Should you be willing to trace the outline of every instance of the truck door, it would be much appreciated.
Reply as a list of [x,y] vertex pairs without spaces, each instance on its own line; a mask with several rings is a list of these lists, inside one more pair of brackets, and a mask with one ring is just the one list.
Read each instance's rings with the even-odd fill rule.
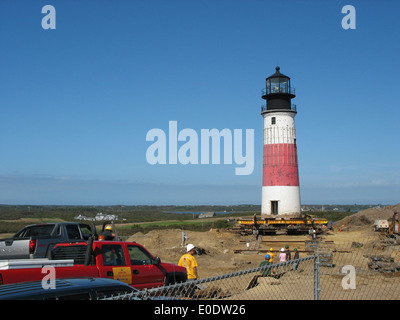
[[165,277],[166,272],[161,265],[154,264],[153,258],[143,247],[132,244],[127,246],[131,265],[132,273],[132,286],[138,289],[149,288],[163,285]]
[[101,250],[102,254],[103,264],[99,269],[100,277],[109,278],[119,280],[126,283],[130,285],[132,284],[132,273],[131,269],[128,265],[127,267],[124,251],[122,246],[117,244],[112,244],[108,245],[103,245]]

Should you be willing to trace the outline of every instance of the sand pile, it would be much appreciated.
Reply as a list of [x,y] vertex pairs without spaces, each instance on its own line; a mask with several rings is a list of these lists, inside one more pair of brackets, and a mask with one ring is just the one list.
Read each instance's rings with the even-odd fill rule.
[[335,223],[335,225],[340,226],[347,228],[351,228],[365,226],[369,225],[373,226],[375,220],[387,219],[391,218],[394,212],[400,212],[400,204],[392,206],[388,206],[381,208],[372,208],[360,211]]

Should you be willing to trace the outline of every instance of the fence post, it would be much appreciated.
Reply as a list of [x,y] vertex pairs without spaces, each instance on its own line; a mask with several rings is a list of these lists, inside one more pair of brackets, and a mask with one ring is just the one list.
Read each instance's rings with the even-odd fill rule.
[[316,254],[314,258],[314,300],[320,300],[320,279],[319,268],[320,264],[319,259],[319,254]]

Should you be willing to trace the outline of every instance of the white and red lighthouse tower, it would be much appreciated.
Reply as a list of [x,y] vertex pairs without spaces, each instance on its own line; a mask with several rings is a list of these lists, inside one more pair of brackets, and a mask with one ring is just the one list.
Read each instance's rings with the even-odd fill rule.
[[262,198],[262,216],[281,215],[296,215],[300,214],[300,196],[298,168],[295,123],[294,119],[297,113],[295,105],[290,102],[295,96],[295,90],[291,86],[289,77],[280,73],[280,68],[276,66],[276,72],[266,79],[266,87],[262,93],[262,98],[266,100],[266,105],[262,106],[261,113],[264,119],[263,171]]

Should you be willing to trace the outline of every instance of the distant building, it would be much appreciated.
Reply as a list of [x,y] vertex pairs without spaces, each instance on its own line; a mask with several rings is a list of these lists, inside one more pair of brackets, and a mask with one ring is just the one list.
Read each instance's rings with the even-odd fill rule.
[[118,220],[118,216],[117,215],[105,214],[104,214],[100,212],[96,214],[95,219],[96,221],[109,220]]
[[114,221],[118,220],[118,216],[109,214],[97,213],[95,217],[87,217],[80,214],[77,216],[73,218],[77,220],[94,221],[98,221],[109,220]]
[[199,215],[199,219],[204,218],[210,218],[215,216],[215,212],[205,212],[207,213],[202,213]]

